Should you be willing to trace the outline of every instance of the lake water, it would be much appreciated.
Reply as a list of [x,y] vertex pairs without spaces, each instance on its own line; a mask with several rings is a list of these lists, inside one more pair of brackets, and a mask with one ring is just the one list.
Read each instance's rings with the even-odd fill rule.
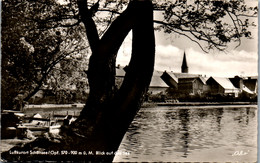
[[119,148],[120,153],[114,158],[114,162],[195,162],[256,162],[257,158],[257,106],[237,106],[183,107],[169,107],[159,106],[161,107],[146,108],[142,108],[134,119]]

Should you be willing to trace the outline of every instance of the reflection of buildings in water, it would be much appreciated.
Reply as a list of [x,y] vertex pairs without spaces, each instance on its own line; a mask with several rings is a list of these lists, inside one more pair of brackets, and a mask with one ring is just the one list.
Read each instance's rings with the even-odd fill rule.
[[[246,107],[248,108],[243,108],[239,110],[239,114],[240,115],[236,115],[234,118],[234,121],[236,121],[240,124],[242,125],[246,125],[247,126],[249,124],[250,108]],[[234,111],[237,112],[238,110]]]
[[190,110],[188,109],[180,109],[176,110],[171,110],[164,113],[163,118],[163,125],[161,129],[162,150],[160,151],[161,156],[174,154],[172,153],[176,152],[180,152],[182,157],[186,158],[188,155],[190,140],[189,126],[190,124]]
[[[141,142],[139,136],[140,138],[140,131],[139,133],[140,127],[140,123],[135,121],[136,120],[134,120],[129,127],[127,133],[125,137],[128,140],[126,141],[132,144],[122,144],[125,146],[121,149],[127,150],[125,151],[131,152],[138,153],[138,147],[142,146],[141,145]],[[138,119],[140,119],[139,116]]]
[[[162,118],[160,117],[161,115],[160,114],[148,111],[140,111],[136,116],[134,121],[131,124],[125,136],[125,139],[131,144],[125,144],[124,148],[123,149],[127,151],[129,151],[134,155],[153,155],[157,152],[158,154],[157,148],[154,148],[158,142],[158,137],[160,137],[161,133],[161,125],[163,125],[163,122],[160,122]],[[149,121],[153,121],[150,124]]]
[[[210,109],[206,109],[208,110],[202,109],[196,109],[192,111],[192,115],[193,115],[192,119],[196,119],[201,122],[203,122],[207,120],[209,120],[210,121],[204,123],[208,123],[210,127],[211,131],[213,132],[217,131],[220,132],[222,126],[221,125],[221,121],[224,113],[223,108],[212,108]],[[195,116],[197,117],[194,117]]]
[[212,121],[208,124],[211,126],[212,132],[217,134],[216,132],[220,133],[221,131],[222,126],[221,122],[223,117],[223,112],[224,114],[223,108],[213,108],[208,111],[209,117],[206,118],[208,119],[212,119]]
[[246,119],[246,125],[250,124],[249,123],[249,115],[250,111],[249,113],[250,109],[251,108],[246,108],[246,116],[247,114]]
[[[256,108],[243,107],[235,108],[230,107],[216,108],[212,107],[206,108],[191,108],[187,109],[173,107],[169,109],[162,108],[157,108],[157,110],[147,109],[140,111],[131,125],[125,137],[120,149],[125,150],[131,153],[129,156],[122,156],[125,161],[129,161],[132,159],[148,160],[146,159],[157,160],[158,158],[175,159],[190,159],[199,152],[207,155],[207,153],[202,153],[211,149],[220,149],[228,153],[225,147],[229,146],[229,149],[243,148],[248,149],[255,148],[256,132],[257,124],[256,119],[257,113]],[[197,157],[205,157],[202,155]]]
[[223,108],[218,108],[220,109],[214,109],[216,114],[215,117],[216,115],[217,129],[219,133],[221,130],[221,120],[223,116],[223,111],[224,113]]
[[244,134],[241,132],[239,131],[242,131],[249,127],[250,126],[252,127],[254,126],[251,126],[250,121],[250,116],[252,116],[251,118],[253,119],[254,114],[251,115],[250,113],[254,113],[255,112],[250,112],[251,108],[253,111],[253,108],[246,107],[248,108],[242,108],[239,110],[233,110],[234,118],[233,116],[234,127],[235,128],[233,132],[234,135],[237,140],[237,142],[246,142],[248,138],[244,137]]
[[[207,143],[205,143],[204,137],[208,137],[213,136],[216,134],[219,135],[222,125],[221,123],[223,115],[223,108],[214,108],[210,109],[181,109],[178,111],[179,129],[179,145],[182,149],[178,151],[182,151],[183,153],[182,157],[187,158],[190,153],[196,148],[197,149],[207,148]],[[211,140],[208,141],[211,142]]]
[[180,109],[179,111],[180,127],[179,131],[181,135],[180,134],[180,138],[182,141],[181,140],[180,145],[183,149],[183,156],[181,157],[187,158],[189,151],[189,145],[190,141],[189,134],[190,136],[189,131],[189,125],[190,119],[189,110],[187,109]]
[[172,148],[175,147],[174,143],[176,140],[176,136],[178,133],[178,129],[176,128],[176,124],[177,112],[174,110],[169,110],[171,111],[166,111],[164,115],[163,113],[163,125],[161,129],[161,138],[160,138],[162,141],[162,149],[164,149],[160,151],[160,155],[162,156],[166,154],[167,154],[171,155],[174,151],[173,152]]

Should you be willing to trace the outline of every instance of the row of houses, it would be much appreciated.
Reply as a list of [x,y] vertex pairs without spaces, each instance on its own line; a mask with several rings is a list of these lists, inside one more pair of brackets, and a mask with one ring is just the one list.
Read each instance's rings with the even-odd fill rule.
[[[250,96],[256,96],[258,93],[258,89],[257,82],[258,76],[242,77],[236,76],[231,78],[221,77],[208,77],[198,74],[190,74],[187,62],[185,52],[184,54],[181,69],[181,73],[174,72],[170,71],[171,72],[163,71],[154,71],[152,79],[150,85],[149,90],[149,94],[165,93],[167,89],[171,88],[171,91],[177,95],[190,96],[202,96],[208,95],[217,96],[215,95],[237,97],[241,94],[246,94]],[[119,65],[116,72],[118,84],[123,80],[125,73],[123,69]]]
[[238,97],[240,94],[245,93],[249,95],[257,95],[257,76],[249,77],[242,77],[236,76],[232,78],[218,77],[207,77],[197,74],[180,73],[168,72],[156,72],[156,74],[161,74],[160,79],[155,77],[152,81],[151,83],[154,83],[154,80],[160,80],[165,82],[165,84],[158,84],[156,88],[155,85],[151,85],[150,93],[154,93],[165,92],[169,87],[178,94],[191,95],[200,95],[198,96],[207,95],[214,95],[229,96]]
[[[257,96],[258,92],[258,84],[257,86],[258,76],[242,77],[236,76],[232,78],[218,77],[208,77],[198,74],[193,74],[189,73],[189,68],[187,62],[185,52],[184,54],[180,73],[169,71],[154,71],[149,88],[148,93],[152,95],[161,94],[165,94],[170,89],[171,92],[178,97],[197,96],[206,96],[210,95],[215,96],[219,95],[222,96],[230,96],[237,97],[242,94],[245,94],[249,96],[253,97]],[[89,92],[89,88],[87,83],[87,78],[83,78],[76,84],[70,85],[72,84],[63,85],[64,89],[56,89],[56,95],[53,94],[53,89],[51,83],[56,83],[50,81],[48,87],[43,87],[30,99],[30,103],[40,103],[49,102],[64,103],[73,101],[77,101],[84,102]],[[116,68],[116,84],[118,89],[122,83],[125,76],[125,71],[122,66],[118,65]]]
[[[208,77],[197,74],[181,73],[162,71],[154,71],[149,88],[149,94],[154,94],[165,93],[169,88],[177,94],[189,95],[193,96],[198,95],[206,95],[204,94],[219,95],[225,96],[227,95],[237,97],[242,93],[246,93],[250,95],[257,95],[258,91],[257,90],[257,76],[246,77],[242,77],[236,76],[232,78],[218,77]],[[117,83],[121,83],[124,77],[125,73],[122,68],[118,67],[117,70],[117,80],[116,78]]]

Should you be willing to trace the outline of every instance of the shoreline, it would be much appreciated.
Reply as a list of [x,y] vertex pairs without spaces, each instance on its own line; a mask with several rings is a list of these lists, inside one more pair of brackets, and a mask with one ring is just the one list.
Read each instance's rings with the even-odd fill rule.
[[227,105],[257,105],[257,102],[180,102],[178,103],[157,103],[157,106],[212,106]]
[[141,106],[145,108],[149,107],[164,106],[174,106],[178,107],[191,106],[189,107],[196,106],[248,106],[252,105],[254,106],[258,106],[258,103],[256,102],[180,102],[176,103],[164,102],[161,102],[157,103],[145,103]]
[[[169,102],[144,102],[142,105],[142,107],[165,106],[213,106],[230,105],[256,105],[257,107],[258,103],[256,102],[179,102],[175,103]],[[40,105],[28,105],[23,109],[45,108],[82,108],[84,107],[84,104],[42,104]]]

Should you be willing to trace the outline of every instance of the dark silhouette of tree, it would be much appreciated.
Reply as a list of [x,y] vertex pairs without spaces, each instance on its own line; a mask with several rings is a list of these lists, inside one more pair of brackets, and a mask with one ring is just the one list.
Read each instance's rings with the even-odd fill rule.
[[[100,151],[109,152],[117,150],[123,137],[134,117],[139,110],[148,88],[153,72],[155,52],[155,47],[154,28],[158,30],[163,30],[167,33],[177,33],[186,36],[197,43],[203,50],[214,48],[224,50],[228,42],[235,41],[240,42],[241,37],[250,37],[250,33],[247,29],[251,24],[246,17],[255,16],[257,12],[257,8],[248,8],[242,1],[230,2],[200,0],[192,2],[184,0],[168,1],[154,1],[153,3],[149,0],[133,0],[129,2],[123,0],[119,1],[92,1],[82,0],[72,1],[63,1],[58,8],[62,8],[61,12],[44,18],[35,18],[35,21],[42,22],[49,20],[47,28],[61,27],[78,25],[82,23],[85,27],[85,31],[92,54],[90,58],[87,72],[90,89],[90,93],[86,103],[78,119],[68,127],[62,129],[62,138],[59,143],[43,140],[38,140],[28,145],[24,146],[24,149],[39,146],[46,149],[88,151]],[[125,77],[122,86],[118,89],[115,88],[115,65],[117,53],[122,43],[131,29],[133,34],[131,59],[127,68]],[[20,159],[31,159],[74,160],[76,159],[97,162],[112,162],[114,155],[93,155],[75,156],[71,155],[65,156],[53,156],[52,158],[41,156],[25,156]],[[163,20],[153,20],[153,11],[157,11],[163,14]],[[206,48],[202,47],[198,41],[205,41],[208,45]],[[19,157],[9,157],[5,157],[13,161]],[[231,21],[225,21],[224,17],[229,17]],[[123,6],[127,5],[126,10]],[[158,25],[153,26],[154,22]]]
[[[84,50],[86,54],[87,43],[86,45],[82,40],[81,26],[63,27],[49,27],[49,25],[34,20],[41,19],[39,18],[46,16],[46,12],[50,7],[43,3],[26,1],[17,2],[11,1],[2,1],[2,31],[1,35],[2,47],[2,72],[1,86],[2,90],[1,97],[1,101],[2,109],[15,109],[15,104],[19,101],[28,101],[41,87],[46,81],[49,74],[57,64],[66,57],[76,55]],[[57,8],[58,5],[50,2],[53,8]],[[55,13],[49,13],[53,15]]]

